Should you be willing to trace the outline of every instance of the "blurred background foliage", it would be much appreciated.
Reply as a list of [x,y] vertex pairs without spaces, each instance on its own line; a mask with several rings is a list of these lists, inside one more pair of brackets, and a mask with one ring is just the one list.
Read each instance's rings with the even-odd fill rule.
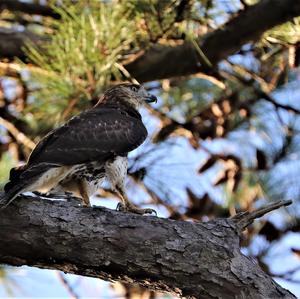
[[[300,190],[299,136],[300,92],[300,17],[265,32],[258,42],[244,45],[239,52],[220,62],[213,74],[203,73],[154,81],[145,83],[146,87],[159,97],[158,105],[143,109],[142,115],[149,132],[149,140],[130,156],[129,178],[128,187],[131,198],[139,205],[152,204],[161,216],[177,219],[204,221],[218,217],[230,216],[242,209],[250,210],[271,200],[284,199],[294,199],[293,207],[275,212],[272,216],[258,221],[245,233],[242,245],[245,253],[257,259],[263,269],[286,287],[299,294],[299,245],[300,215],[298,211]],[[118,82],[135,80],[127,70],[125,65],[139,57],[153,45],[175,46],[187,41],[200,40],[258,1],[220,0],[185,0],[161,1],[157,0],[65,1],[26,1],[23,8],[17,5],[19,1],[0,1],[0,29],[38,36],[41,43],[27,41],[24,51],[25,55],[13,58],[1,57],[0,65],[0,188],[4,186],[11,167],[24,163],[37,141],[48,132],[82,110],[92,107],[107,87]],[[136,286],[113,285],[114,293],[127,298],[158,298],[164,296],[145,291]],[[4,287],[8,295],[12,295],[19,280],[13,278],[12,269],[1,266],[0,271],[0,285]],[[109,186],[105,186],[94,200],[95,205],[107,198],[115,204]],[[58,280],[66,289],[71,297],[79,297],[63,274],[58,274]],[[174,61],[171,56],[168,63],[181,65],[182,61]],[[27,10],[31,4],[36,10]],[[94,293],[95,297],[103,298],[100,294]]]

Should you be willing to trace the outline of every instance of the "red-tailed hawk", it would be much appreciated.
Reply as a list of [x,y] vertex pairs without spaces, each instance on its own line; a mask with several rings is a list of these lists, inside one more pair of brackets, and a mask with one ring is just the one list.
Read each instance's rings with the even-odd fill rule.
[[127,174],[127,154],[142,144],[147,136],[147,131],[137,109],[145,102],[153,102],[157,100],[155,96],[151,95],[141,86],[136,84],[124,83],[112,87],[105,92],[95,107],[80,114],[70,119],[67,123],[51,132],[40,141],[32,152],[26,165],[10,170],[10,180],[5,186],[5,192],[1,201],[5,206],[15,199],[19,194],[30,191],[62,193],[67,191],[81,197],[84,205],[90,205],[89,197],[97,191],[105,178],[109,180],[113,189],[122,197],[122,210],[129,211],[140,214],[153,213],[153,209],[139,209],[129,202],[125,190],[125,181]]

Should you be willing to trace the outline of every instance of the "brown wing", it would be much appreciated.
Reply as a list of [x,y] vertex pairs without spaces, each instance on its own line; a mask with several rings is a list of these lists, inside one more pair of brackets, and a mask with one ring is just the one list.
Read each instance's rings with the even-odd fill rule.
[[124,155],[136,148],[144,141],[147,135],[147,131],[139,117],[132,116],[117,109],[105,108],[98,108],[83,113],[72,119],[66,124],[47,135],[36,147],[33,151],[29,159],[28,164],[42,163],[46,162],[64,165],[72,165],[84,163],[90,161],[96,161],[105,160],[115,155]]

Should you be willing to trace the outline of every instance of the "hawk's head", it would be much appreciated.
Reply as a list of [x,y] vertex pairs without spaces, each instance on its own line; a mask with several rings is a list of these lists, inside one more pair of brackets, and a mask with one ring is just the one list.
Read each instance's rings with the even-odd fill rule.
[[132,106],[134,109],[138,109],[145,102],[151,103],[152,102],[157,102],[157,98],[153,95],[149,94],[142,85],[135,84],[131,83],[123,83],[114,86],[105,91],[104,96],[100,99],[100,103],[115,103],[117,102]]

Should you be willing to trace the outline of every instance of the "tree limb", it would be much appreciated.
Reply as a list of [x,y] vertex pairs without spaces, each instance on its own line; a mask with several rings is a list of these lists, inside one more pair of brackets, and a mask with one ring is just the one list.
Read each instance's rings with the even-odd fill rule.
[[30,41],[32,44],[39,45],[44,42],[48,40],[48,39],[44,37],[25,30],[23,31],[16,31],[12,29],[8,28],[0,28],[0,41],[1,39],[0,48],[0,57],[12,59],[16,57],[23,59],[25,58],[24,47],[26,43]]
[[[0,262],[17,266],[24,265],[61,270],[65,272],[96,277],[111,281],[120,281],[126,283],[137,283],[149,289],[168,292],[191,298],[229,298],[295,298],[292,294],[279,286],[252,260],[242,254],[239,247],[239,234],[242,215],[239,221],[232,219],[218,219],[204,223],[178,221],[123,213],[103,208],[85,208],[64,201],[50,201],[22,196],[4,210],[0,210]],[[255,214],[247,214],[245,219],[251,220],[276,207],[272,206]]]
[[[198,44],[201,50],[209,61],[214,66],[223,59],[237,52],[246,43],[258,41],[262,34],[266,31],[278,25],[291,20],[300,15],[300,0],[264,0],[255,5],[250,6],[220,28],[210,33],[199,39]],[[126,67],[133,77],[142,82],[178,76],[182,76],[200,72],[207,71],[208,67],[203,63],[194,46],[191,42],[186,42],[181,45],[175,47],[156,45],[149,49],[146,53],[127,65]]]
[[0,116],[0,125],[2,126],[13,135],[16,140],[22,144],[27,147],[31,150],[33,150],[36,144],[23,133],[18,130],[13,124]]
[[11,11],[17,11],[29,14],[34,14],[44,16],[48,16],[56,19],[60,19],[60,15],[54,11],[48,6],[39,4],[37,3],[21,2],[17,0],[1,0],[0,3],[0,12],[5,9],[7,9]]

